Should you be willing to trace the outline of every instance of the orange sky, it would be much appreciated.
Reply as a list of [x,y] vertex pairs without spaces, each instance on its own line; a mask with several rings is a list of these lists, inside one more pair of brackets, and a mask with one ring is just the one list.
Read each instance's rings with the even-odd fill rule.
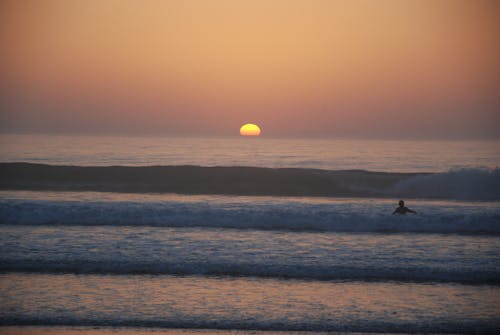
[[0,130],[4,132],[92,133],[176,135],[237,135],[242,124],[252,122],[260,125],[266,136],[397,137],[500,137],[500,13],[498,1],[424,0],[338,0],[46,0],[42,1],[2,0],[0,4]]

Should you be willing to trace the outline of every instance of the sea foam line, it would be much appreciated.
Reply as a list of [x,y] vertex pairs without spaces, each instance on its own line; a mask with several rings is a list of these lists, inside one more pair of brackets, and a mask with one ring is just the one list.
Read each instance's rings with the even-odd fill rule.
[[383,204],[316,204],[301,202],[240,203],[236,202],[220,203],[209,203],[201,201],[191,202],[148,202],[112,201],[96,202],[80,201],[24,200],[2,199],[0,203],[0,224],[19,225],[71,225],[94,226],[108,225],[117,226],[195,227],[245,229],[338,232],[421,233],[489,234],[494,235],[500,234],[500,210],[495,206],[462,206],[422,205],[417,208],[418,215],[405,216],[391,215],[393,208]]

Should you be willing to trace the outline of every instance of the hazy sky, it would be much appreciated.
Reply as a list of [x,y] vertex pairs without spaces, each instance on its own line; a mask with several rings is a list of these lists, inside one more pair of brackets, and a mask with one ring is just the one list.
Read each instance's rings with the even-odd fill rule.
[[242,124],[252,122],[259,124],[265,136],[432,137],[500,137],[500,2],[475,0],[380,0],[247,0],[46,0],[42,1],[0,0],[0,130],[4,132],[21,132],[182,135],[237,135]]

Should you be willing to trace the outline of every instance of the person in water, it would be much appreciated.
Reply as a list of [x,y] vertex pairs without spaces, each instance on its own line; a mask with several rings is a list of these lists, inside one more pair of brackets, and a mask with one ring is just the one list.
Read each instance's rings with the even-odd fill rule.
[[416,214],[416,211],[414,211],[405,206],[404,202],[405,201],[401,200],[399,202],[399,207],[398,207],[394,210],[393,215],[396,214],[401,214],[405,215],[407,213],[411,213]]

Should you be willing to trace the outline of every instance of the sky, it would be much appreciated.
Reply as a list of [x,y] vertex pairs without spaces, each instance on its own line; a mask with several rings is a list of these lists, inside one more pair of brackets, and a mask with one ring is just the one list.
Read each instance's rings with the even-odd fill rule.
[[0,132],[64,134],[111,134],[217,136],[239,134],[240,125],[250,122],[258,124],[264,136],[305,137],[399,138],[500,138],[500,5],[498,1],[468,0],[167,0],[1,0],[0,9]]

